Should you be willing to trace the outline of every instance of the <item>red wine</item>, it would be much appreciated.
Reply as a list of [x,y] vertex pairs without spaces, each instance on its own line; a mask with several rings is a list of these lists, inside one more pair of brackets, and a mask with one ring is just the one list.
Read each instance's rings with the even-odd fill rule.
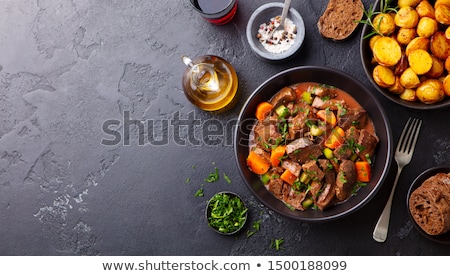
[[205,13],[210,14],[214,14],[222,11],[228,7],[232,1],[233,0],[194,0],[194,5],[200,10]]

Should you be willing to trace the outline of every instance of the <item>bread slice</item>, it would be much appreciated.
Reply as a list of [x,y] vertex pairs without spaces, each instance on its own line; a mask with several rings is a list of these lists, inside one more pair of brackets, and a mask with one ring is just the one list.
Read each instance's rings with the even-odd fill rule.
[[364,12],[364,6],[361,0],[330,0],[324,12],[320,18],[317,24],[320,34],[324,37],[335,40],[343,40],[349,37],[354,32],[358,25],[358,21],[362,19]]
[[412,216],[419,226],[429,235],[438,235],[450,231],[450,174],[439,173],[429,178],[419,187],[412,193],[409,199],[409,206]]

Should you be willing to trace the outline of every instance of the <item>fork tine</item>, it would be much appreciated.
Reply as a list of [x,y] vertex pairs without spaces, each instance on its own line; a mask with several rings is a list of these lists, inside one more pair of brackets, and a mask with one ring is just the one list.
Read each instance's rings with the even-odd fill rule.
[[421,127],[422,121],[418,119],[415,119],[409,118],[402,132],[397,148],[397,152],[404,152],[408,154],[409,154],[412,149],[414,149],[418,136]]
[[411,128],[410,126],[412,118],[410,117],[404,127],[400,137],[399,140],[396,151],[398,152],[403,151],[404,146],[406,143],[407,137]]
[[414,119],[416,120],[416,123],[414,127],[414,131],[410,134],[413,135],[413,139],[408,149],[408,154],[412,151],[414,150],[415,146],[416,143],[418,138],[422,122],[422,121],[418,119]]

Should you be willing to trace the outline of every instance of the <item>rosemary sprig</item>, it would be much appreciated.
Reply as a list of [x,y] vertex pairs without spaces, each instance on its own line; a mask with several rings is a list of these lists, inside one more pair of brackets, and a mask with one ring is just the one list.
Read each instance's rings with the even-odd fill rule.
[[397,12],[398,8],[396,7],[390,7],[391,0],[380,0],[380,10],[375,12],[375,8],[373,4],[370,4],[368,11],[364,9],[364,14],[366,18],[367,19],[361,20],[359,20],[358,23],[364,24],[368,25],[372,27],[372,31],[368,34],[363,37],[363,39],[369,38],[370,37],[374,35],[379,35],[383,36],[385,35],[379,32],[380,28],[381,20],[378,22],[378,26],[376,26],[376,28],[372,20],[374,19],[376,15],[381,14],[386,14],[390,12]]

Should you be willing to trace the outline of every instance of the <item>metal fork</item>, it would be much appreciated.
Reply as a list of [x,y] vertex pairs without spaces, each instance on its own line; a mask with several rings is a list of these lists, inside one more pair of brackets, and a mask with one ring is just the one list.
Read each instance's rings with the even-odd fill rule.
[[398,180],[402,170],[405,165],[409,164],[412,158],[415,146],[420,131],[422,120],[409,118],[402,132],[396,149],[395,156],[395,161],[397,162],[398,168],[397,174],[387,203],[375,227],[373,234],[373,239],[378,242],[384,242],[387,237],[392,202]]

